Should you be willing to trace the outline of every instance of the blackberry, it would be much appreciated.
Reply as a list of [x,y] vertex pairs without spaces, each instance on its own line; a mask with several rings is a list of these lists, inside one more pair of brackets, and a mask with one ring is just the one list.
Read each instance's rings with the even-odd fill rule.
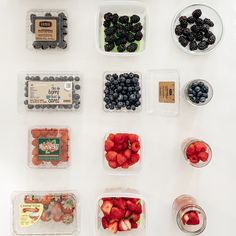
[[195,22],[195,18],[192,16],[191,16],[187,18],[187,22],[190,24],[193,24]]
[[120,24],[121,23],[117,23],[116,26],[117,29],[126,30],[124,25]]
[[133,23],[138,23],[140,21],[140,17],[137,15],[132,15],[130,19],[130,22]]
[[116,27],[112,26],[113,27],[106,28],[105,31],[104,31],[106,36],[113,35],[115,32],[116,34]]
[[204,23],[203,19],[199,18],[198,19],[197,18],[195,22],[197,26],[202,26]]
[[136,33],[142,30],[143,27],[141,23],[138,23],[134,25],[133,26],[131,31],[135,33]]
[[118,29],[116,33],[116,36],[119,38],[123,38],[127,37],[128,33],[126,30],[122,30]]
[[210,36],[207,42],[211,45],[213,45],[215,43],[216,39],[215,35],[214,34]]
[[182,35],[183,29],[181,25],[177,25],[175,29],[175,34],[179,36]]
[[113,24],[117,24],[119,18],[118,14],[114,13],[116,14],[113,14],[112,18],[112,22]]
[[182,27],[185,28],[188,26],[187,17],[185,16],[181,16],[179,19],[179,21]]
[[141,41],[143,37],[143,33],[140,31],[136,33],[135,36],[135,40],[137,41]]
[[103,24],[103,25],[105,28],[109,28],[111,24],[111,21],[109,21],[105,20]]
[[126,48],[128,52],[135,52],[136,51],[138,47],[137,43],[132,43],[128,46],[126,47],[128,48]]
[[104,17],[105,20],[110,21],[112,20],[113,14],[109,12],[105,14]]
[[195,34],[192,32],[191,31],[187,38],[191,43],[195,38]]
[[207,49],[209,44],[208,45],[207,41],[204,40],[202,41],[198,44],[198,48],[199,50],[203,50]]
[[196,41],[202,41],[204,36],[202,32],[198,32],[195,36]]
[[127,16],[122,16],[120,17],[119,18],[119,22],[123,24],[129,23],[129,17]]
[[204,25],[200,27],[200,30],[205,33],[207,33],[209,31],[210,27],[209,25]]
[[120,39],[116,39],[115,43],[117,47],[118,46],[122,44],[126,44],[127,42],[126,38],[118,38]]
[[113,50],[115,46],[114,44],[106,44],[104,47],[105,51],[109,52]]
[[214,25],[213,20],[212,22],[209,18],[205,18],[204,20],[204,24],[209,25],[207,26],[213,27]]
[[124,25],[124,29],[127,31],[131,31],[132,27],[132,24],[128,23]]
[[200,27],[196,25],[192,25],[194,26],[191,26],[190,30],[193,32],[198,33],[200,31]]
[[186,47],[187,46],[189,42],[188,41],[184,36],[180,36],[179,39],[178,39],[180,44],[184,47]]
[[202,15],[202,11],[199,9],[197,9],[193,11],[192,16],[197,19],[198,18]]
[[189,36],[191,31],[189,30],[191,29],[185,28],[184,28],[182,32],[183,35],[185,36]]
[[127,49],[126,48],[125,44],[122,44],[118,46],[117,49],[118,52],[123,52]]
[[207,31],[209,32],[206,32],[204,36],[207,38],[209,38],[213,35],[214,35],[211,31]]
[[135,41],[135,37],[134,34],[133,34],[130,32],[129,32],[126,38],[127,38],[127,41],[131,43]]
[[115,43],[116,38],[115,35],[109,35],[111,36],[106,36],[105,41],[105,42],[110,43]]

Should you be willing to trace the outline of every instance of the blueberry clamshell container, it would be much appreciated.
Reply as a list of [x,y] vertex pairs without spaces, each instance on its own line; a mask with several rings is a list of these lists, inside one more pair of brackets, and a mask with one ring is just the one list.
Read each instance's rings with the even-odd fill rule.
[[177,116],[179,112],[180,98],[180,79],[178,71],[174,69],[165,69],[161,70],[151,70],[147,72],[146,81],[145,79],[146,109],[147,113],[154,115],[156,114],[164,116]]
[[141,199],[141,201],[143,212],[140,216],[140,221],[139,225],[137,229],[132,229],[129,231],[120,231],[117,233],[118,235],[135,236],[140,236],[147,235],[148,230],[147,229],[147,201],[144,195],[133,189],[116,188],[112,188],[108,189],[105,189],[103,193],[99,195],[96,201],[96,203],[95,210],[96,208],[95,217],[95,229],[94,236],[108,236],[115,235],[107,230],[103,229],[101,220],[103,215],[103,214],[100,208],[101,204],[102,198],[111,198],[115,197],[132,198],[136,198]]
[[107,82],[106,77],[107,75],[111,74],[117,74],[119,76],[120,74],[127,73],[131,73],[131,71],[106,71],[103,75],[103,89],[102,93],[103,95],[102,99],[103,103],[103,109],[105,112],[118,113],[138,113],[142,111],[144,98],[143,97],[143,78],[141,73],[136,71],[132,71],[132,73],[139,75],[139,85],[141,89],[140,91],[141,95],[141,96],[140,100],[141,104],[140,106],[135,109],[137,110],[129,110],[126,108],[125,107],[120,109],[121,110],[116,109],[110,110],[112,109],[107,109],[105,106],[106,104],[104,100],[105,96],[105,95],[104,91],[106,87],[105,84]]
[[25,111],[34,111],[39,112],[46,111],[50,112],[61,111],[79,111],[81,108],[81,75],[77,72],[21,72],[18,77],[18,103],[19,101],[18,109],[20,112]]
[[27,12],[26,26],[27,34],[27,40],[26,45],[28,49],[39,51],[39,50],[48,51],[58,51],[67,49],[68,45],[68,15],[65,10],[55,9],[33,9]]
[[[103,149],[103,167],[107,174],[117,176],[122,176],[137,175],[142,169],[142,163],[143,165],[142,156],[142,144],[140,136],[137,134],[139,137],[140,146],[140,150],[137,152],[140,156],[140,160],[136,163],[128,168],[129,169],[124,169],[120,167],[116,168],[117,169],[112,169],[109,165],[107,160],[106,159],[106,152],[104,148]],[[107,133],[104,139],[104,145],[107,138],[111,133],[113,134],[120,133],[126,133],[124,132],[110,132],[108,133]],[[131,132],[133,135],[134,133],[133,131],[133,133]]]
[[[12,196],[12,231],[13,235],[17,236],[24,235],[28,236],[39,235],[37,236],[43,235],[47,236],[56,235],[78,235],[80,228],[80,220],[79,199],[78,194],[74,191],[22,191],[20,192],[14,192]],[[71,210],[71,205],[73,206],[73,210]],[[70,208],[68,211],[68,203]]]
[[[104,1],[99,7],[98,12],[96,18],[96,47],[98,51],[99,52],[104,55],[113,56],[137,56],[143,53],[146,49],[147,40],[148,24],[148,16],[146,7],[144,3],[137,1]],[[126,15],[130,16],[134,14],[136,14],[140,16],[140,22],[142,23],[143,27],[143,38],[140,42],[139,46],[139,50],[135,52],[121,52],[123,53],[115,52],[106,52],[104,48],[105,43],[104,30],[103,21],[104,23],[104,16],[107,12],[116,13],[119,15]]]
[[64,169],[70,166],[71,153],[70,142],[70,130],[68,127],[48,126],[36,126],[30,128],[28,132],[28,165],[30,168],[41,169]]

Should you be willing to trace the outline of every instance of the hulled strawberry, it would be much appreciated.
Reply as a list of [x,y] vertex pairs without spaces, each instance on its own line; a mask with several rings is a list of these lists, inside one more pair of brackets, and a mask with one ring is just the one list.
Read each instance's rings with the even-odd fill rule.
[[109,215],[113,206],[113,205],[112,201],[106,200],[108,201],[103,201],[101,208],[101,209],[104,214],[105,215]]

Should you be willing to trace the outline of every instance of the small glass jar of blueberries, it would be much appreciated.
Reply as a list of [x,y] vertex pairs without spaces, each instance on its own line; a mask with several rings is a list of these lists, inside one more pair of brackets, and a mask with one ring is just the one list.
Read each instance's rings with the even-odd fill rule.
[[213,96],[213,89],[210,83],[205,80],[201,79],[195,79],[197,80],[193,80],[187,83],[184,90],[185,97],[187,101],[191,104],[195,106],[202,106],[208,104],[211,100]]

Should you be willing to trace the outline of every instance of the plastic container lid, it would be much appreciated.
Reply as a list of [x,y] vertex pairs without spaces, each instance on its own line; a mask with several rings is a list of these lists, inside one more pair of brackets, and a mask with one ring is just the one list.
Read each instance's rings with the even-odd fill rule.
[[178,71],[174,70],[151,70],[147,72],[146,85],[146,99],[147,112],[151,114],[157,114],[169,116],[174,116],[178,115],[179,111],[180,89],[179,80],[179,76]]
[[19,192],[14,195],[12,205],[13,203],[13,229],[14,235],[74,235],[78,230],[78,202],[76,194],[70,191],[71,192]]

